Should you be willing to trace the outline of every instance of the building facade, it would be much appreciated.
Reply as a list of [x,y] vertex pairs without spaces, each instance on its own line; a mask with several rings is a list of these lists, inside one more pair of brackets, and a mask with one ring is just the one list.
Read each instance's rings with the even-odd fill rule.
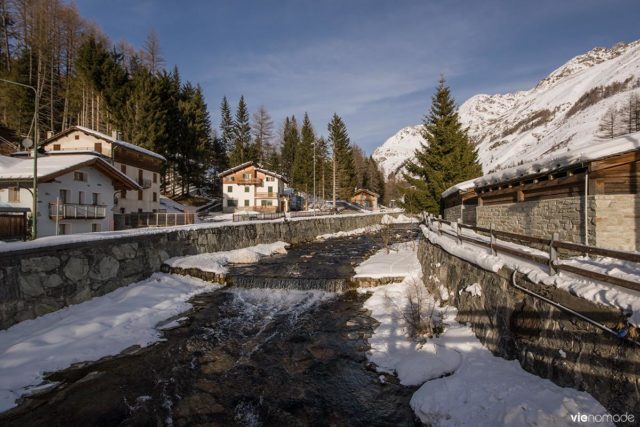
[[284,212],[288,210],[288,203],[284,193],[286,179],[280,175],[262,168],[254,162],[247,162],[223,172],[219,175],[222,181],[223,212]]
[[374,210],[378,209],[378,203],[379,195],[372,191],[365,189],[357,189],[354,195],[351,199],[351,202],[360,206],[368,210]]
[[110,136],[84,127],[75,126],[55,135],[51,136],[43,142],[42,146],[47,153],[52,154],[90,153],[98,156],[112,163],[115,168],[138,183],[140,189],[134,190],[124,190],[118,195],[115,209],[117,213],[155,212],[160,211],[160,178],[165,158],[159,154],[135,145],[122,141],[115,135]]
[[[38,160],[38,186],[37,221],[38,237],[67,234],[106,231],[113,230],[114,195],[121,191],[136,191],[140,188],[137,183],[100,158],[92,155],[42,156]],[[29,158],[12,158],[4,157],[0,163],[0,203],[31,210],[33,206],[33,160]]]

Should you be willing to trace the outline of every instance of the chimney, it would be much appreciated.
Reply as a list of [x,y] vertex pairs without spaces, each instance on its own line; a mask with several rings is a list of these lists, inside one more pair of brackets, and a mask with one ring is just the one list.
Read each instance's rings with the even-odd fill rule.
[[50,130],[46,132],[46,138],[49,139],[52,137],[53,137],[54,133],[52,130]]
[[115,140],[119,140],[121,139],[121,135],[120,131],[116,130],[112,130],[112,138],[117,139]]

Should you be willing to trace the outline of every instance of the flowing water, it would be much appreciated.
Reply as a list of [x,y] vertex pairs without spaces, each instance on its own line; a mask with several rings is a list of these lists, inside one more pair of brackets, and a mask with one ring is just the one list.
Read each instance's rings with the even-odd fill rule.
[[[192,299],[194,308],[183,316],[181,326],[165,332],[165,340],[153,346],[116,357],[53,374],[48,379],[62,383],[52,391],[27,399],[16,409],[0,416],[0,425],[7,426],[147,426],[238,425],[247,426],[290,425],[381,426],[414,425],[415,420],[408,403],[414,389],[400,386],[393,377],[379,375],[366,359],[367,339],[372,333],[376,323],[361,306],[368,296],[351,291],[336,293],[313,289],[341,290],[353,272],[353,267],[382,244],[370,235],[312,243],[291,248],[288,254],[263,261],[259,264],[231,269],[233,286]],[[408,236],[403,231],[396,238],[402,240]],[[276,285],[283,289],[260,289]]]

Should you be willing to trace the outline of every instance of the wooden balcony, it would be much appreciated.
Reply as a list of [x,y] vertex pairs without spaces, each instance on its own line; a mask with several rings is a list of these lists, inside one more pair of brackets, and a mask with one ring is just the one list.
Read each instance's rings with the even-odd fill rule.
[[143,189],[147,189],[151,187],[152,185],[152,180],[147,178],[143,178],[143,179],[138,178],[136,181]]
[[105,205],[88,205],[82,204],[60,203],[59,204],[53,203],[49,203],[49,217],[52,219],[100,219],[106,218],[107,210]]
[[278,193],[276,192],[256,192],[255,195],[256,199],[277,199],[278,197]]
[[262,179],[258,178],[240,178],[235,182],[239,185],[256,185],[261,186],[263,181]]

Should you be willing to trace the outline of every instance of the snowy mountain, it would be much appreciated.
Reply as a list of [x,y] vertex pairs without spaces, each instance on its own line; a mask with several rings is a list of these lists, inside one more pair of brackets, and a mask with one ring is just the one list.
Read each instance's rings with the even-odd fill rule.
[[[530,90],[504,94],[490,95],[482,94],[473,96],[460,106],[459,112],[462,123],[469,128],[469,134],[478,146],[480,160],[486,173],[512,166],[518,163],[553,156],[590,141],[597,143],[604,140],[599,130],[601,119],[612,106],[621,109],[633,93],[640,95],[640,40],[629,44],[620,43],[611,48],[596,48],[586,53],[575,57],[551,73]],[[410,148],[419,145],[415,138],[421,138],[417,127],[403,129],[374,151],[373,157],[381,164],[387,175],[397,170],[412,153]],[[413,129],[412,136],[401,136],[407,134],[407,129]],[[401,142],[407,140],[406,146]]]
[[386,140],[386,142],[375,150],[372,156],[381,167],[386,178],[387,176],[398,171],[406,160],[412,157],[416,149],[420,148],[421,143],[426,142],[421,133],[423,125],[416,125],[403,128],[393,136]]

